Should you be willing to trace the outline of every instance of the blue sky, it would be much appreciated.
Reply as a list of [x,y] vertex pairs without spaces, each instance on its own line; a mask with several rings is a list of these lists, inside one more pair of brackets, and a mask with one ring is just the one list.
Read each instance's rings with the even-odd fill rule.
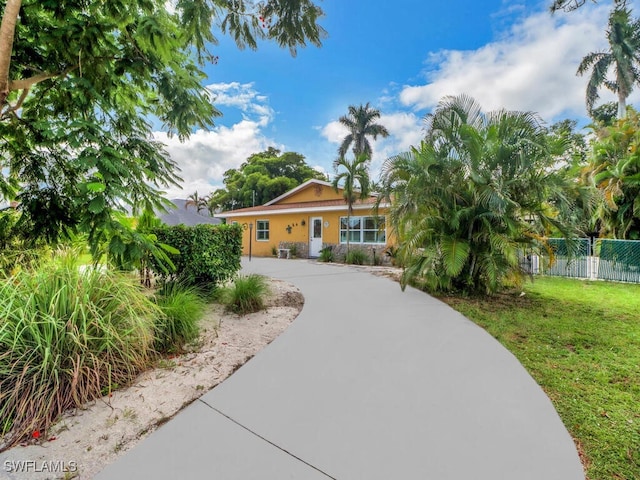
[[[222,173],[230,168],[236,168],[251,154],[271,146],[303,154],[309,164],[330,173],[338,144],[346,133],[336,121],[350,106],[369,102],[383,114],[380,120],[392,134],[388,139],[375,142],[372,169],[375,178],[384,159],[419,143],[422,133],[422,117],[434,108],[443,95],[470,94],[487,110],[502,108],[537,111],[548,124],[569,117],[585,123],[584,90],[587,80],[574,74],[584,54],[606,48],[605,27],[611,2],[606,1],[569,13],[548,14],[549,1],[509,2],[500,0],[439,2],[420,0],[318,0],[326,15],[320,22],[329,34],[321,48],[310,46],[300,50],[295,58],[272,44],[262,44],[258,51],[239,51],[230,39],[218,34],[220,42],[214,51],[219,57],[218,64],[205,67],[209,78],[205,83],[215,96],[214,104],[224,113],[212,131],[198,131],[183,144],[157,131],[157,137],[167,143],[167,150],[180,166],[184,180],[182,190],[174,189],[167,191],[169,198],[184,197],[196,191],[203,196],[222,184]],[[602,100],[614,99],[603,91]]]

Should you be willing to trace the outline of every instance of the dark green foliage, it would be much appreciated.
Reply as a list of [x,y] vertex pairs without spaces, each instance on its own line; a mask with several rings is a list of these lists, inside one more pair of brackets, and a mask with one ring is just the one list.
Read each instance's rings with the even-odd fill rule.
[[267,151],[251,155],[238,169],[230,169],[224,173],[224,181],[225,188],[216,190],[209,198],[209,207],[213,210],[217,209],[228,210],[264,204],[312,178],[323,180],[327,180],[325,175],[309,166],[302,155],[294,152],[286,152],[282,154],[277,149],[270,147]]
[[165,203],[161,196],[166,187],[179,183],[176,164],[152,135],[158,121],[169,134],[185,140],[194,130],[212,128],[214,118],[220,114],[202,83],[207,78],[201,67],[217,58],[207,49],[216,44],[215,33],[229,34],[240,48],[256,48],[260,40],[272,41],[294,53],[308,43],[319,45],[326,32],[317,23],[324,12],[310,0],[243,0],[225,1],[177,0],[170,9],[165,0],[115,0],[96,2],[81,0],[47,1],[24,0],[15,8],[16,2],[3,2],[0,8],[4,26],[16,25],[12,43],[3,34],[0,84],[0,200],[17,198],[31,238],[40,237],[53,242],[77,230],[88,233],[92,245],[102,241],[100,232],[111,227],[114,212],[160,207]]
[[180,252],[178,255],[168,254],[176,268],[174,274],[168,275],[158,268],[155,260],[151,258],[151,265],[154,272],[162,278],[177,278],[189,285],[204,285],[216,286],[232,278],[240,270],[240,259],[242,252],[242,228],[239,224],[227,225],[208,225],[204,224],[191,227],[182,225],[157,227],[153,231],[159,242],[172,246]]
[[255,274],[251,274],[245,276],[241,275],[235,278],[232,284],[224,288],[222,295],[222,299],[229,309],[235,313],[244,314],[255,312],[264,308],[264,298],[269,290],[266,277]]
[[171,352],[180,350],[184,345],[196,339],[199,333],[198,322],[202,317],[206,305],[200,293],[193,287],[183,285],[178,282],[173,281],[164,283],[153,298],[163,314],[156,319],[154,334],[155,339],[154,348],[159,352]]
[[45,432],[58,416],[68,409],[80,407],[86,402],[100,397],[114,385],[125,385],[152,362],[153,320],[162,313],[128,278],[116,273],[90,268],[81,269],[74,256],[57,255],[54,260],[40,265],[35,269],[23,269],[13,276],[0,282],[0,425],[0,451],[28,438],[33,431]]
[[565,153],[563,145],[550,136],[534,113],[501,110],[485,113],[472,98],[464,95],[444,98],[434,112],[426,117],[427,136],[420,146],[388,160],[383,167],[383,195],[379,198],[392,202],[390,217],[396,236],[400,240],[399,259],[406,268],[402,279],[403,285],[414,281],[433,291],[455,290],[478,293],[496,293],[505,283],[523,281],[524,273],[519,262],[519,252],[525,249],[544,252],[549,232],[557,232],[564,237],[573,238],[576,232],[574,206],[565,193],[568,181],[557,166],[557,158]]
[[360,249],[353,249],[346,253],[345,263],[349,264],[358,265],[364,265],[369,263],[369,258],[368,254],[364,251]]
[[595,211],[595,216],[600,236],[621,239],[640,240],[640,114],[630,107],[625,118],[614,122],[610,126],[596,130],[596,137],[592,143],[592,151],[588,170],[589,178],[599,194],[599,199]]
[[326,262],[333,262],[334,258],[333,247],[329,246],[326,246],[320,250],[319,261]]

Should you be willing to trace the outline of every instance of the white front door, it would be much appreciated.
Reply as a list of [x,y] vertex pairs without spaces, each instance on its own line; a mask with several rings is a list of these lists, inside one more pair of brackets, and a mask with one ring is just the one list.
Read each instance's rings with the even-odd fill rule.
[[312,257],[318,257],[322,248],[322,231],[323,227],[322,222],[322,217],[312,217],[310,220],[310,237],[309,256]]

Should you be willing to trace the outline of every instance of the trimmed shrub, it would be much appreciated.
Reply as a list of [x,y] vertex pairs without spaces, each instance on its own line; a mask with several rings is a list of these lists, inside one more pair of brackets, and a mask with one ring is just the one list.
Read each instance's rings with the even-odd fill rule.
[[358,249],[351,249],[346,255],[345,259],[345,263],[349,264],[360,265],[369,264],[369,259],[368,255],[365,251]]
[[239,224],[227,225],[212,225],[205,224],[188,227],[183,225],[158,227],[152,230],[159,242],[172,246],[179,251],[180,255],[168,254],[176,268],[175,273],[168,275],[161,270],[152,259],[151,263],[154,273],[164,279],[178,279],[188,285],[198,285],[209,284],[218,285],[232,278],[240,269],[240,259],[242,252],[242,228]]
[[269,291],[267,280],[263,275],[251,274],[245,276],[241,275],[235,278],[232,284],[224,288],[222,292],[222,300],[230,310],[240,314],[244,314],[258,311],[264,308],[264,298]]
[[150,365],[153,357],[153,324],[160,311],[132,280],[120,274],[88,267],[81,268],[74,257],[64,256],[40,265],[34,270],[23,269],[0,283],[0,451],[15,445],[35,432],[45,432],[58,416],[68,409],[81,407],[86,402],[102,396],[114,387],[129,384],[138,373]]
[[164,283],[155,296],[154,300],[164,314],[156,320],[154,334],[155,338],[154,347],[158,352],[172,352],[180,350],[186,344],[196,339],[199,333],[198,321],[202,318],[206,305],[201,296],[195,288],[183,285],[174,281]]

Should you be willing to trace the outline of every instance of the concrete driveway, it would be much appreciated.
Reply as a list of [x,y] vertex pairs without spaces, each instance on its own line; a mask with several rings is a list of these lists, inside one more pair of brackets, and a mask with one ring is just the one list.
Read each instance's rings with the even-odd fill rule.
[[402,293],[396,282],[345,266],[318,264],[312,261],[255,258],[243,261],[243,273],[255,272],[288,281],[301,288],[306,303],[298,319],[278,338],[224,382],[198,400],[102,472],[97,479],[172,478],[238,480],[328,479],[541,480],[579,480],[585,478],[574,444],[548,398],[511,353],[480,328],[438,300],[411,288]]

